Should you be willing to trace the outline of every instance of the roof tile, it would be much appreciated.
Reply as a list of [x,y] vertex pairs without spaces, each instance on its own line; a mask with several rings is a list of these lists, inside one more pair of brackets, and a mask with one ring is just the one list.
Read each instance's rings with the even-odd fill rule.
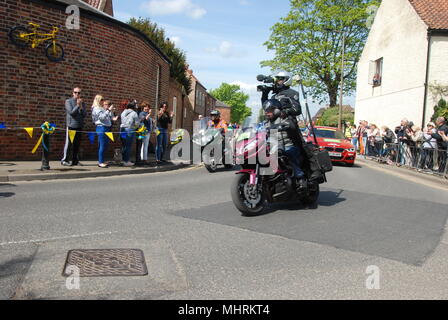
[[444,29],[448,29],[448,0],[409,0],[409,1],[423,21],[427,24],[430,29],[434,29],[439,30]]

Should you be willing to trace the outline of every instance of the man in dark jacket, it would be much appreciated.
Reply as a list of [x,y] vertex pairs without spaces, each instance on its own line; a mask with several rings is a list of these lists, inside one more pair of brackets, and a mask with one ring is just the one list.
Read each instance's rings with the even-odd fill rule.
[[431,135],[437,142],[438,152],[438,161],[439,167],[438,171],[442,174],[445,170],[445,168],[447,160],[447,156],[448,142],[444,141],[442,137],[439,133],[440,132],[444,132],[446,136],[447,134],[448,136],[448,127],[446,123],[446,119],[444,117],[440,117],[436,119],[436,123],[437,127],[436,132]]
[[301,168],[302,164],[301,150],[299,147],[302,143],[296,139],[298,139],[296,132],[299,130],[295,122],[288,118],[285,114],[281,112],[282,105],[277,99],[269,99],[262,105],[265,112],[266,120],[264,125],[267,130],[274,129],[278,129],[278,146],[279,150],[283,150],[288,157],[292,165],[294,172],[293,171],[294,176],[297,180],[296,186],[300,189],[305,189],[307,184],[305,178],[305,174]]
[[[66,100],[65,104],[67,133],[66,134],[66,140],[64,150],[64,154],[62,159],[61,164],[65,166],[74,166],[79,165],[79,159],[78,155],[81,141],[81,131],[83,127],[84,123],[84,119],[86,115],[86,106],[81,97],[81,89],[77,87],[73,89],[73,97]],[[73,139],[73,142],[71,141],[69,131],[77,131]]]

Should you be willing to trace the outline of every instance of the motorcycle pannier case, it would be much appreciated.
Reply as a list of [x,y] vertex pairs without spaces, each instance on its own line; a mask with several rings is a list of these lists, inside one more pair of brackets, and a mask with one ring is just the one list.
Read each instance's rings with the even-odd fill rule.
[[332,171],[333,167],[331,160],[331,159],[327,150],[319,150],[318,154],[317,155],[319,164],[323,172],[328,172]]

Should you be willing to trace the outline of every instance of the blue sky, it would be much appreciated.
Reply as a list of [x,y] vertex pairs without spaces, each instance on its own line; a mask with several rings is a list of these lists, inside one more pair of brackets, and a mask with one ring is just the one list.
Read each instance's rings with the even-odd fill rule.
[[[149,18],[160,26],[164,28],[169,38],[176,42],[177,47],[186,52],[188,62],[195,75],[208,90],[216,88],[223,82],[239,84],[243,90],[250,95],[249,105],[256,113],[260,106],[260,94],[256,92],[256,75],[261,73],[269,74],[272,70],[260,68],[260,61],[274,58],[273,52],[268,52],[263,43],[269,39],[271,26],[287,15],[289,8],[289,0],[228,0],[224,1],[212,0],[114,0],[114,14],[117,19],[125,21],[132,17],[140,17]],[[311,110],[312,114],[316,113],[318,106],[313,104]]]

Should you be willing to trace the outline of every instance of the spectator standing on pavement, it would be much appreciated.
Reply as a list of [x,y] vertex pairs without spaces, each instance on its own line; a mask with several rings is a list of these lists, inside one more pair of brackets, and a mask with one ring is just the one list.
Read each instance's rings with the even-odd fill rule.
[[133,166],[133,164],[130,160],[131,153],[133,141],[135,140],[135,133],[136,129],[138,129],[140,122],[138,115],[135,110],[137,106],[135,102],[130,102],[122,113],[121,116],[120,134],[122,143],[122,155],[123,165],[127,167]]
[[141,105],[143,111],[140,112],[139,117],[141,123],[144,124],[148,131],[148,133],[141,143],[140,157],[141,161],[143,161],[144,164],[148,164],[148,150],[150,142],[150,137],[151,133],[153,130],[153,121],[151,117],[152,110],[151,110],[149,102],[145,101],[143,101]]
[[394,149],[394,145],[396,138],[394,133],[391,129],[386,126],[383,126],[381,135],[384,143],[383,152],[382,150],[381,156],[387,158],[387,163],[390,164],[392,163],[393,159],[396,155],[396,153]]
[[358,149],[358,143],[357,128],[355,124],[352,124],[350,128],[352,137],[351,141],[355,148],[355,151],[359,150]]
[[374,124],[371,124],[368,130],[367,131],[368,143],[367,141],[368,147],[368,155],[371,156],[378,156],[378,153],[377,142],[380,138],[382,141],[378,127]]
[[364,150],[365,146],[363,142],[363,136],[365,129],[364,125],[364,121],[362,119],[360,122],[359,120],[359,125],[358,127],[356,136],[358,137],[359,149],[359,154],[364,154]]
[[426,169],[433,170],[434,160],[434,154],[437,147],[437,141],[432,136],[433,133],[436,133],[435,126],[434,122],[428,122],[427,127],[423,130],[422,141],[422,151],[419,164],[418,165],[418,169]]
[[115,117],[113,113],[115,109],[109,100],[104,100],[100,94],[95,97],[94,105],[92,111],[92,120],[96,127],[96,132],[98,136],[98,166],[102,168],[107,168],[108,166],[105,162],[105,154],[107,150],[109,143],[109,137],[106,136],[106,133],[111,131],[113,121],[117,121],[119,117]]
[[409,163],[410,154],[409,151],[409,139],[410,139],[408,135],[413,124],[410,122],[405,118],[401,120],[401,124],[395,128],[395,133],[397,137],[398,145],[398,153],[399,161],[400,165],[404,165]]
[[[65,104],[66,118],[66,138],[63,157],[61,160],[61,164],[65,166],[74,166],[79,165],[79,157],[78,155],[80,147],[81,141],[81,131],[83,127],[84,123],[84,119],[86,115],[86,106],[81,97],[81,89],[77,87],[73,89],[73,97],[66,100]],[[77,131],[72,142],[69,135],[69,130]]]
[[438,151],[438,160],[439,170],[438,168],[439,173],[443,173],[445,170],[446,163],[447,161],[448,143],[447,141],[445,141],[443,136],[448,136],[448,127],[446,123],[446,119],[443,117],[438,117],[436,120],[437,129],[436,130],[437,132],[432,134],[431,136],[436,139],[437,143]]
[[363,129],[364,127],[362,134],[362,140],[364,148],[364,155],[367,156],[369,155],[368,140],[368,133],[370,128],[369,125],[368,121],[364,120],[363,123]]
[[158,114],[158,121],[157,121],[159,133],[157,137],[156,156],[156,161],[158,165],[162,162],[166,162],[163,159],[167,146],[168,142],[168,127],[171,122],[172,124],[172,120],[174,112],[168,113],[168,105],[166,102],[161,104]]
[[350,140],[352,139],[352,135],[351,126],[350,122],[346,122],[345,124],[345,128],[344,133],[345,138]]
[[409,133],[410,138],[410,151],[412,158],[412,167],[416,168],[418,165],[421,154],[421,150],[423,139],[423,133],[420,127],[414,125]]

